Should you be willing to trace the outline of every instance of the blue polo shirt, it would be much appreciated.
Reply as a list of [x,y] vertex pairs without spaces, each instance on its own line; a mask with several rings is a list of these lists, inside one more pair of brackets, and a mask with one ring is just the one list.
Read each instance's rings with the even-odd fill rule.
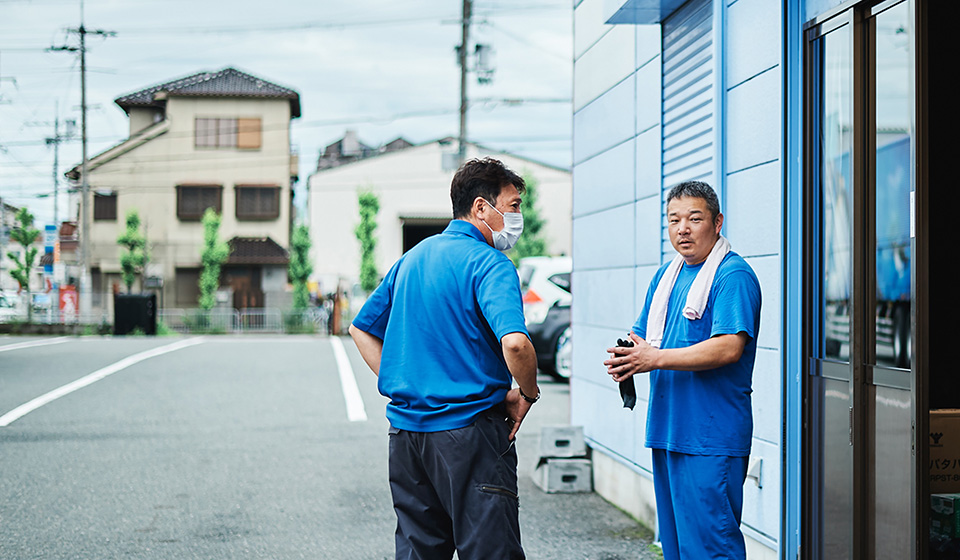
[[465,221],[453,219],[443,233],[426,239],[402,256],[390,270],[353,321],[354,326],[383,340],[378,386],[380,393],[389,398],[386,415],[392,426],[401,430],[431,432],[461,428],[472,424],[479,413],[503,401],[513,382],[502,353],[500,338],[515,331],[527,334],[523,314],[519,278],[516,268],[504,254],[490,246],[476,227]]
[[[760,285],[754,272],[742,257],[731,251],[724,258],[717,270],[702,317],[697,320],[689,320],[682,315],[688,292],[702,265],[682,266],[669,298],[663,339],[660,345],[662,349],[688,347],[714,336],[744,332],[749,339],[739,360],[733,364],[705,371],[653,370],[650,374],[650,389],[645,446],[693,455],[746,456],[750,454],[753,424],[751,398],[753,369],[755,360],[760,321],[761,297]],[[654,292],[669,263],[658,270],[649,286],[644,306],[632,331],[645,339],[649,310]]]

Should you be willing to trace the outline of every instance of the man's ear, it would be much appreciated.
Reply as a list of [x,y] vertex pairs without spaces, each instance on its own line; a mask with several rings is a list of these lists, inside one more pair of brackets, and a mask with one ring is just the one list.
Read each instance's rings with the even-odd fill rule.
[[719,235],[720,231],[721,231],[723,222],[723,218],[724,218],[722,213],[718,213],[718,214],[715,220],[715,229],[717,234]]
[[480,217],[481,214],[485,214],[485,210],[487,203],[485,199],[481,196],[477,196],[473,202],[472,207],[473,212],[475,217]]

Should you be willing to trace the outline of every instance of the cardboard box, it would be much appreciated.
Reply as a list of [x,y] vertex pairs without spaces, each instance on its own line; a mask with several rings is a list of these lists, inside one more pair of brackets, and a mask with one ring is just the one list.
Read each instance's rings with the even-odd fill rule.
[[533,478],[534,483],[546,493],[567,493],[588,492],[592,491],[592,474],[591,461],[587,459],[569,458],[541,458],[535,471]]
[[935,538],[950,539],[960,538],[960,502],[960,494],[932,494],[930,501],[931,506],[930,525],[931,537]]
[[587,452],[582,426],[548,426],[541,429],[541,457],[557,457],[561,458],[584,457]]
[[931,494],[960,493],[960,409],[932,409],[930,413],[929,453],[930,457],[929,473],[930,489]]

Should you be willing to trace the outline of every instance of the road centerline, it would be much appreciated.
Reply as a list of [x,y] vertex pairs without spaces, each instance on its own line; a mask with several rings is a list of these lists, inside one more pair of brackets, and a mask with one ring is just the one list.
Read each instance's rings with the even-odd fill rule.
[[23,416],[53,401],[145,360],[199,344],[205,341],[202,337],[198,337],[180,341],[129,356],[85,376],[42,395],[0,416],[0,428],[6,427]]
[[356,380],[354,372],[342,342],[339,337],[333,336],[330,339],[338,369],[343,394],[346,404],[348,420],[352,422],[365,421],[368,419],[365,411],[365,407]]

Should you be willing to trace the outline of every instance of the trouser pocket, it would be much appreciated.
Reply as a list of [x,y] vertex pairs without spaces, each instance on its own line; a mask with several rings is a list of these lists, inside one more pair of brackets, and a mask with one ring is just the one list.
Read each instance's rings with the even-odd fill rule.
[[479,488],[481,492],[500,496],[513,499],[515,500],[519,500],[517,493],[506,488],[490,485],[481,485]]

